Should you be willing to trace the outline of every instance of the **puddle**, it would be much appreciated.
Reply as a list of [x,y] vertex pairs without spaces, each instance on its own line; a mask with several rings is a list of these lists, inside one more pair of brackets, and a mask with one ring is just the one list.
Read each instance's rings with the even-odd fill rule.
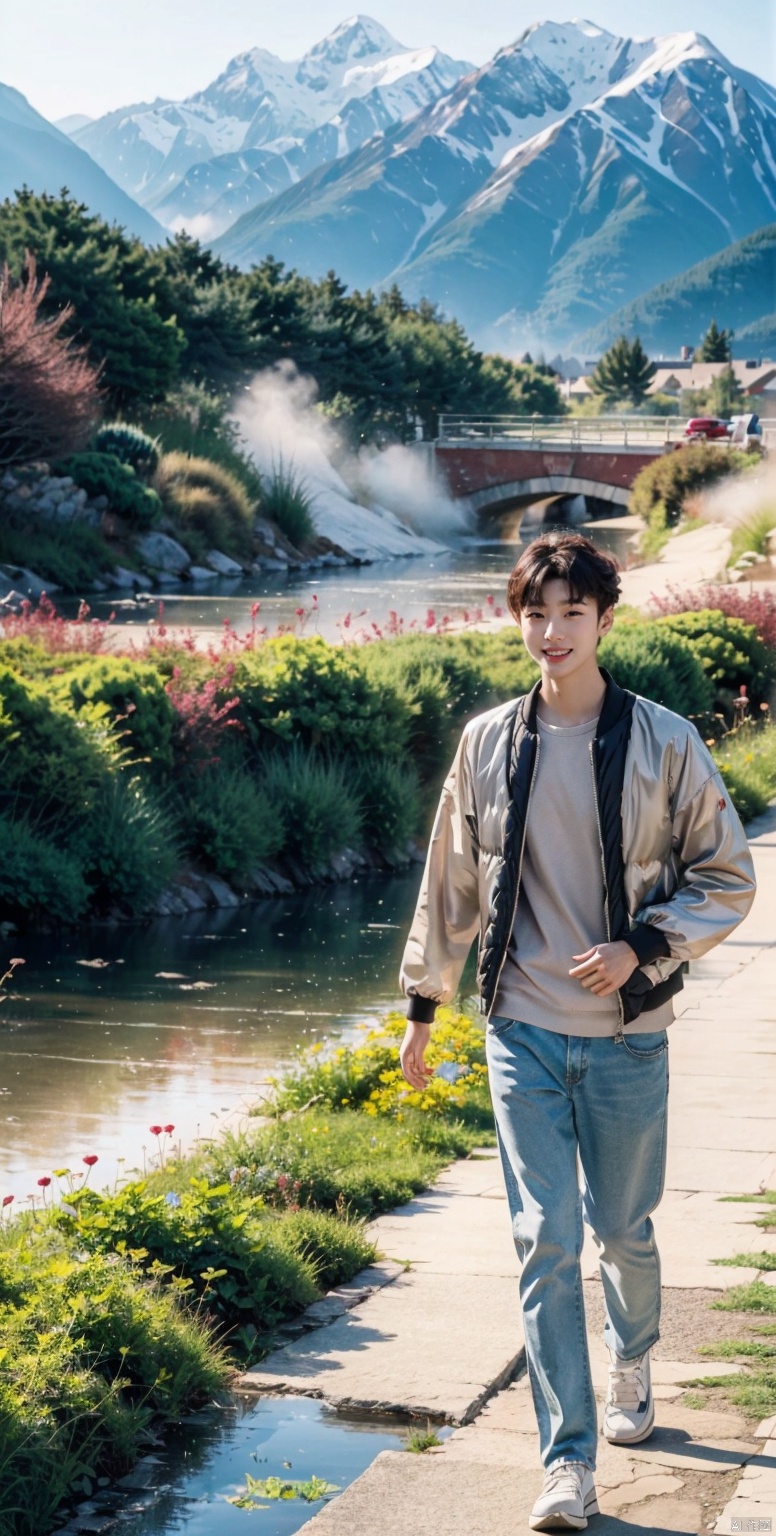
[[[308,1503],[300,1500],[260,1501],[269,1507],[251,1512],[228,1504],[225,1499],[244,1486],[246,1473],[257,1479],[307,1480],[315,1475],[342,1490],[355,1480],[382,1450],[403,1450],[408,1424],[397,1416],[340,1414],[322,1402],[301,1396],[236,1397],[227,1409],[188,1425],[169,1441],[163,1454],[142,1463],[136,1477],[137,1489],[127,1491],[123,1508],[110,1510],[120,1521],[121,1536],[232,1536],[292,1536],[323,1507],[322,1502]],[[441,1425],[437,1431],[442,1439],[452,1432]],[[116,1495],[107,1496],[112,1505]]]

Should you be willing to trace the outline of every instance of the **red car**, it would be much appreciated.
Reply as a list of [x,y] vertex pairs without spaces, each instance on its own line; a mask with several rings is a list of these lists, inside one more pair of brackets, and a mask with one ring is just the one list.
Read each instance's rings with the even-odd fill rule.
[[699,439],[710,440],[729,439],[731,428],[729,422],[718,418],[703,417],[689,419],[685,429],[685,437],[689,439]]

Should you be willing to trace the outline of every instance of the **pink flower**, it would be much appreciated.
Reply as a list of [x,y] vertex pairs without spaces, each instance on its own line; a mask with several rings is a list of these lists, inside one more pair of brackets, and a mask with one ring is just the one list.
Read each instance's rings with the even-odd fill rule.
[[48,1176],[44,1176],[39,1178],[37,1182],[39,1186],[45,1188],[49,1186],[53,1180]]
[[91,1154],[83,1157],[82,1160],[87,1167],[90,1168],[97,1164],[99,1159],[97,1155]]
[[2,1201],[2,1207],[5,1208],[12,1204],[15,1198],[13,1194],[9,1194],[4,1197]]
[[161,1125],[153,1125],[149,1127],[150,1133],[156,1136],[161,1136],[163,1129]]
[[175,1128],[174,1124],[168,1124],[163,1127],[165,1134],[172,1134]]

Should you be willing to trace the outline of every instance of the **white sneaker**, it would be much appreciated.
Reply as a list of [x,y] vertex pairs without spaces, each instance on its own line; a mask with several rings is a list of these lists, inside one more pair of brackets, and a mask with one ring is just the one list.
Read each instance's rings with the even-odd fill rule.
[[603,1436],[612,1444],[633,1444],[646,1439],[653,1430],[655,1414],[650,1375],[650,1356],[648,1350],[640,1357],[625,1361],[610,1351],[612,1362],[610,1366],[608,1386],[603,1418]]
[[584,1529],[587,1525],[589,1516],[597,1513],[599,1509],[593,1471],[582,1462],[570,1461],[553,1464],[547,1471],[542,1491],[534,1506],[529,1519],[529,1526],[532,1530],[545,1531],[573,1529]]

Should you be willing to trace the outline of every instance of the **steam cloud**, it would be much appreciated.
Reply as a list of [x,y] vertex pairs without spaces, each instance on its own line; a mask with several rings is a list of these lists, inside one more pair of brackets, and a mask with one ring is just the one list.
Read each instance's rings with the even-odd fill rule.
[[466,530],[470,522],[464,508],[450,498],[434,476],[432,459],[424,450],[393,446],[384,451],[370,449],[354,454],[344,443],[335,426],[316,409],[317,389],[314,379],[299,373],[292,363],[285,362],[258,373],[233,408],[240,430],[260,470],[268,473],[282,461],[287,468],[293,464],[295,472],[309,485],[314,520],[317,498],[328,491],[351,502],[360,501],[376,510],[386,508],[418,534],[443,541]]

